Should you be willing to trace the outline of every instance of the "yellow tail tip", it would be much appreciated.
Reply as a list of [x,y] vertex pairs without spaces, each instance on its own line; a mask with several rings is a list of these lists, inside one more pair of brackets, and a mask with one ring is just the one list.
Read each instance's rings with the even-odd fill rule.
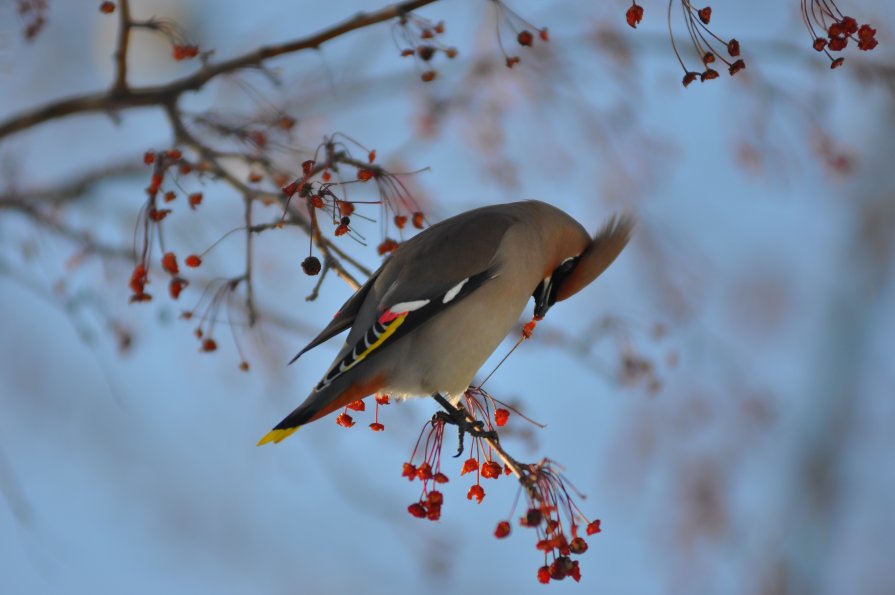
[[256,446],[261,446],[272,442],[274,443],[278,443],[293,434],[300,426],[290,428],[278,429],[272,430],[260,439]]

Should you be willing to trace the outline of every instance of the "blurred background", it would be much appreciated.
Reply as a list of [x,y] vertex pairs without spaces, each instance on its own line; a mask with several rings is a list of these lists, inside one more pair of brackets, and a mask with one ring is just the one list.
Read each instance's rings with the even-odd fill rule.
[[[640,223],[631,245],[599,281],[557,308],[486,384],[491,392],[547,426],[542,431],[513,415],[504,444],[521,460],[554,458],[586,498],[579,504],[604,527],[581,558],[582,581],[550,584],[556,592],[788,594],[895,593],[894,365],[895,85],[891,12],[885,1],[839,3],[840,10],[878,28],[879,48],[866,54],[851,47],[840,70],[812,48],[794,0],[713,5],[712,30],[742,44],[746,71],[685,89],[667,36],[666,5],[646,0],[644,22],[634,31],[624,23],[628,3],[512,1],[507,5],[537,27],[549,27],[550,42],[520,49],[506,17],[493,3],[445,0],[417,13],[445,25],[444,41],[460,50],[456,60],[437,59],[438,79],[423,85],[420,64],[400,56],[392,24],[374,26],[267,64],[270,70],[223,77],[183,99],[182,109],[239,121],[266,109],[284,110],[298,122],[280,164],[297,175],[324,136],[342,131],[377,152],[379,161],[395,171],[424,170],[404,180],[432,221],[481,205],[534,197],[556,204],[595,231],[612,212],[635,211]],[[543,559],[522,527],[500,542],[492,530],[509,512],[518,487],[511,480],[487,481],[481,505],[464,498],[470,482],[451,459],[441,522],[420,521],[405,512],[420,490],[399,476],[418,434],[436,408],[428,399],[387,406],[379,413],[386,432],[369,432],[370,411],[349,431],[324,418],[276,447],[255,448],[255,441],[306,396],[340,346],[336,339],[285,366],[352,292],[332,274],[314,301],[305,301],[317,281],[300,272],[308,240],[295,229],[257,235],[253,262],[260,323],[248,329],[238,298],[221,311],[216,353],[200,353],[191,322],[179,317],[199,300],[204,284],[196,280],[179,298],[127,305],[134,229],[151,171],[141,163],[144,150],[170,148],[173,137],[159,108],[59,119],[0,140],[0,196],[34,200],[44,218],[0,208],[0,593],[348,593],[525,593],[545,590],[534,577]],[[28,42],[18,2],[0,2],[0,122],[59,97],[105,89],[112,77],[117,17],[100,14],[97,1],[48,1],[43,29]],[[132,1],[134,18],[168,17],[215,60],[306,35],[375,5],[355,0],[323,2]],[[206,180],[202,208],[175,212],[166,238],[184,254],[202,251],[242,222],[241,198],[225,185]],[[164,83],[198,69],[196,62],[174,62],[166,40],[137,30],[131,50],[131,82],[138,86]],[[246,254],[237,233],[204,257],[204,282],[238,273]],[[359,227],[370,246],[345,238],[345,248],[370,268],[378,267],[379,211],[371,205]],[[88,254],[50,222],[87,232],[110,253]],[[106,175],[76,199],[66,195],[68,180],[107,168]],[[684,58],[695,64],[677,7],[672,23]],[[506,69],[497,31],[518,66]],[[482,372],[488,372],[512,344],[508,340]],[[257,211],[261,220],[275,220],[276,206]]]

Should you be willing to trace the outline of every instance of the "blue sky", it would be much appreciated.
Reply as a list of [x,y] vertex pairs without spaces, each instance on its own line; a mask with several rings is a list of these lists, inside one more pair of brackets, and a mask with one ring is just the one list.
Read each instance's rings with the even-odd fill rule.
[[[518,400],[528,415],[547,425],[535,441],[507,440],[520,458],[553,457],[587,496],[583,508],[604,525],[581,560],[583,580],[552,585],[551,590],[617,593],[757,593],[786,579],[795,593],[888,592],[895,583],[890,567],[895,475],[886,455],[891,452],[892,220],[892,95],[847,70],[861,58],[891,64],[889,22],[877,17],[882,47],[831,73],[822,57],[775,46],[770,41],[806,44],[794,5],[767,24],[773,2],[714,8],[717,31],[736,33],[750,62],[745,76],[681,89],[680,73],[664,37],[664,7],[646,3],[646,21],[636,32],[623,25],[624,2],[591,9],[572,3],[512,3],[517,11],[551,30],[549,52],[504,70],[487,4],[444,2],[421,13],[447,24],[446,38],[462,52],[431,86],[421,86],[415,66],[398,58],[387,25],[354,34],[314,52],[274,62],[283,85],[274,89],[255,73],[242,77],[274,105],[287,106],[299,120],[297,145],[309,148],[334,131],[348,132],[398,168],[430,168],[414,179],[436,219],[487,203],[536,198],[556,203],[593,230],[615,210],[635,210],[641,223],[631,247],[595,285],[559,306],[487,384],[496,397]],[[276,447],[255,449],[257,439],[306,395],[338,348],[337,340],[284,365],[351,293],[333,278],[315,302],[304,302],[313,282],[299,271],[307,239],[287,232],[258,235],[255,272],[261,310],[295,322],[294,330],[265,321],[255,330],[236,329],[253,367],[246,375],[224,331],[219,353],[201,355],[176,303],[127,306],[128,266],[91,261],[67,271],[72,246],[14,216],[0,214],[0,588],[7,593],[167,592],[274,593],[535,592],[538,552],[521,529],[500,543],[490,534],[510,508],[516,487],[506,479],[492,483],[481,506],[463,498],[469,483],[452,468],[441,522],[418,522],[404,511],[419,493],[399,475],[418,432],[435,407],[423,399],[383,410],[386,433],[340,429],[327,417]],[[97,14],[93,2],[52,3],[48,28],[30,47],[20,43],[12,5],[1,5],[0,120],[49,99],[102,88],[110,78],[114,19]],[[172,142],[161,115],[150,110],[127,114],[119,123],[100,115],[61,121],[0,141],[1,190],[51,186],[97,163],[140,158],[144,150]],[[221,58],[318,29],[370,5],[346,0],[310,7],[275,1],[255,6],[227,2],[135,2],[137,15],[169,15]],[[65,217],[111,243],[129,244],[146,179],[106,182]],[[208,183],[202,212],[173,220],[171,240],[183,251],[202,249],[240,222],[241,204],[227,188]],[[185,101],[187,109],[242,113],[253,106],[242,85],[228,79]],[[191,68],[170,63],[163,45],[135,45],[134,82],[156,84]],[[812,153],[817,121],[856,162],[851,176],[831,174]],[[205,259],[207,275],[233,275],[242,259],[239,241],[227,241]],[[662,385],[656,391],[619,373],[626,352],[652,361]],[[633,52],[630,65],[594,46],[595,32],[611,26]],[[435,98],[450,109],[433,138],[416,134],[422,107]],[[135,331],[132,352],[117,354],[110,318]],[[740,147],[761,137],[759,170],[742,166]],[[469,73],[478,59],[495,69],[487,84]],[[373,248],[351,247],[371,267],[379,261]],[[883,14],[883,2],[860,7],[868,20]],[[191,306],[200,294],[192,287],[183,298]],[[378,223],[361,230],[375,239]]]

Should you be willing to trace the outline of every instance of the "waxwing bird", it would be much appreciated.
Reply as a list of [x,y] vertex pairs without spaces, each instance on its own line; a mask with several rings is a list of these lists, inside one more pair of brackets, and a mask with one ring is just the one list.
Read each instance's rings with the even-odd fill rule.
[[347,340],[327,372],[304,402],[259,441],[259,445],[283,440],[300,427],[379,390],[399,397],[432,395],[438,393],[457,400],[464,393],[478,370],[517,322],[531,296],[535,298],[535,318],[543,317],[554,303],[569,298],[590,283],[611,264],[629,241],[634,222],[631,216],[612,217],[593,239],[577,221],[557,208],[536,200],[476,208],[440,222],[403,243],[344,305],[329,324],[295,358],[349,328]]

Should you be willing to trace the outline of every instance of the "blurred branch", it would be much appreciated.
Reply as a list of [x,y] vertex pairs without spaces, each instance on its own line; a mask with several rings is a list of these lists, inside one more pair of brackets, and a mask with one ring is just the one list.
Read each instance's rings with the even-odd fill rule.
[[[131,89],[126,84],[126,55],[128,40],[126,10],[122,10],[121,20],[123,28],[120,35],[116,55],[116,80],[110,90],[72,97],[47,104],[31,111],[15,115],[0,124],[0,139],[49,121],[71,115],[98,112],[114,112],[141,107],[172,105],[184,93],[201,89],[214,78],[246,68],[257,68],[271,58],[308,49],[318,49],[323,44],[347,33],[402,16],[414,10],[438,0],[408,0],[387,6],[374,12],[358,14],[312,35],[281,44],[261,47],[253,51],[216,64],[207,64],[195,73],[164,85]],[[127,6],[127,2],[121,2],[123,9]]]
[[33,204],[24,200],[10,197],[0,197],[0,211],[7,210],[20,212],[39,226],[50,230],[60,236],[81,245],[85,252],[131,261],[133,257],[133,250],[129,247],[108,245],[96,241],[89,232],[73,228]]
[[119,34],[116,51],[114,55],[116,70],[115,81],[113,87],[114,92],[119,93],[123,93],[127,91],[127,59],[130,35],[132,24],[130,13],[129,0],[120,0],[118,4],[119,20]]

